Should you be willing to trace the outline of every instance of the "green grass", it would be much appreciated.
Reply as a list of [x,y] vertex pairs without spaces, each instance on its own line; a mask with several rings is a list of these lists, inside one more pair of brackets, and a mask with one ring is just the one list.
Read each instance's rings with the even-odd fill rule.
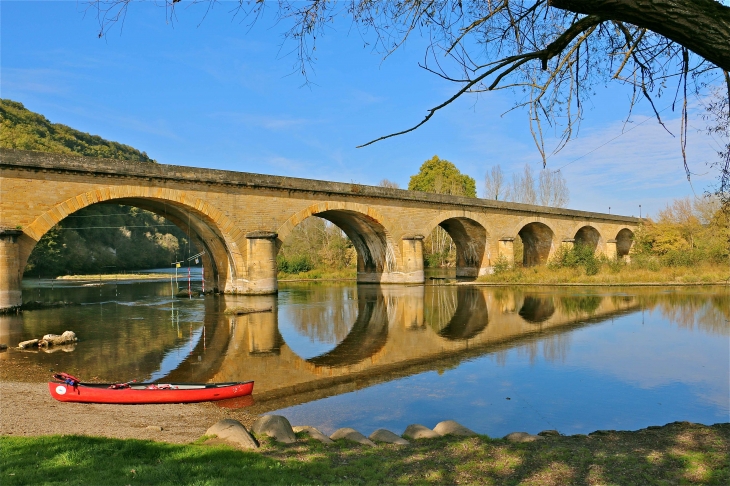
[[726,265],[715,265],[708,263],[701,264],[690,267],[665,267],[647,268],[632,264],[611,263],[600,263],[596,273],[590,276],[583,267],[569,268],[551,268],[547,266],[524,267],[516,266],[490,275],[480,276],[476,282],[504,284],[573,284],[610,285],[645,283],[676,284],[690,284],[727,282],[730,277],[730,273]]
[[147,441],[98,438],[76,436],[0,437],[0,484],[6,486],[19,484],[168,485],[289,484],[569,484],[730,484],[730,424],[718,424],[711,427],[682,423],[656,429],[631,432],[613,432],[583,436],[547,438],[539,442],[515,444],[482,436],[467,438],[445,438],[417,441],[406,447],[383,445],[373,448],[340,441],[329,447],[300,435],[297,444],[281,445],[264,438],[261,449],[255,452],[242,451],[226,446],[201,444],[177,445]]

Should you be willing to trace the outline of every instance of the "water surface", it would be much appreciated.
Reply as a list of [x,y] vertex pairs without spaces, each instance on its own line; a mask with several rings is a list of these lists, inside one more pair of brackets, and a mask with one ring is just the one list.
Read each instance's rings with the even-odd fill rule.
[[[62,300],[79,304],[0,317],[0,341],[12,344],[48,333],[76,332],[80,343],[51,352],[11,350],[0,355],[0,362],[14,360],[70,372],[88,380],[230,381],[255,379],[255,410],[282,413],[294,423],[315,425],[327,433],[347,425],[368,434],[380,426],[401,433],[409,423],[420,423],[432,427],[441,420],[454,419],[480,433],[498,436],[517,430],[533,432],[552,428],[568,434],[604,429],[634,429],[680,420],[704,423],[728,422],[730,410],[730,296],[726,287],[658,288],[512,288],[433,285],[395,286],[359,285],[352,283],[282,283],[278,296],[207,296],[191,300],[171,297],[176,286],[187,288],[187,279],[171,282],[103,282],[24,282],[24,300]],[[225,311],[238,306],[273,310],[238,317]],[[200,285],[194,274],[191,287]]]

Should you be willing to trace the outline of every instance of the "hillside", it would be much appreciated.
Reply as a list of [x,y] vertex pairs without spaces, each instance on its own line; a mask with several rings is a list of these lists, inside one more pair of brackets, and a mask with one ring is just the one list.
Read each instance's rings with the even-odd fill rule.
[[[173,262],[190,254],[191,250],[187,235],[163,218],[152,213],[128,206],[109,204],[98,204],[84,208],[69,216],[43,236],[32,253],[25,270],[25,276],[44,277],[68,274],[110,273],[169,266]],[[52,123],[42,115],[28,110],[19,102],[2,99],[0,103],[0,147],[97,157],[121,160],[131,160],[154,163],[146,154],[132,147],[79,131],[62,124]]]
[[26,109],[22,103],[6,99],[0,99],[0,147],[7,148],[67,154],[74,154],[93,157],[150,162],[155,162],[147,154],[127,145],[106,140],[98,136],[82,132],[58,123],[52,123],[42,115]]

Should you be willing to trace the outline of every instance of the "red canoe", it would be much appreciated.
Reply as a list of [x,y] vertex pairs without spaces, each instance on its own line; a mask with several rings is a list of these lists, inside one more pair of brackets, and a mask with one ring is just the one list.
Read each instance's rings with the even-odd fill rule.
[[144,404],[187,403],[211,401],[215,401],[252,395],[254,381],[242,382],[212,383],[200,384],[178,383],[160,384],[131,382],[122,384],[110,384],[84,383],[70,375],[63,373],[53,375],[58,381],[48,383],[51,396],[57,400],[67,402],[99,403],[116,404]]

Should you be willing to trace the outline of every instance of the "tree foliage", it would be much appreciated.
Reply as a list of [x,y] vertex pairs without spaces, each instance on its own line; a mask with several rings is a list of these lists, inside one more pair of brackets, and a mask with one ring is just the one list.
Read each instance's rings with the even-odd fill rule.
[[441,159],[435,154],[432,158],[424,162],[421,166],[418,174],[411,176],[408,187],[409,190],[414,190],[419,191],[470,197],[476,197],[476,184],[474,179],[467,175],[461,173],[455,165],[447,160]]
[[132,207],[110,204],[97,204],[82,209],[64,219],[41,238],[31,254],[24,274],[31,277],[40,276],[47,277],[68,274],[103,273],[114,273],[132,270],[169,267],[172,262],[198,252],[189,246],[189,238],[178,228],[155,214]]
[[57,123],[52,123],[42,115],[26,109],[22,103],[6,99],[0,99],[0,147],[5,148],[80,155],[92,157],[123,160],[130,160],[146,162],[155,162],[145,153],[126,145],[104,139],[96,135],[91,135]]
[[669,266],[690,266],[706,261],[726,265],[730,265],[730,228],[728,214],[722,210],[719,197],[690,200],[689,198],[676,200],[659,213],[656,221],[650,218],[645,220],[643,226],[636,232],[632,249],[632,258],[638,257],[639,261],[657,257],[659,262]]
[[285,273],[296,274],[309,271],[317,268],[333,270],[338,270],[355,267],[357,263],[357,253],[351,241],[338,227],[321,218],[315,217],[308,217],[297,226],[284,243],[277,258],[278,270]]
[[[471,197],[476,197],[476,184],[474,179],[467,175],[461,173],[453,163],[435,156],[424,162],[417,174],[411,176],[408,189],[435,193]],[[427,267],[451,267],[455,265],[456,257],[456,248],[451,238],[443,228],[437,227],[426,239],[424,243],[424,260]]]

